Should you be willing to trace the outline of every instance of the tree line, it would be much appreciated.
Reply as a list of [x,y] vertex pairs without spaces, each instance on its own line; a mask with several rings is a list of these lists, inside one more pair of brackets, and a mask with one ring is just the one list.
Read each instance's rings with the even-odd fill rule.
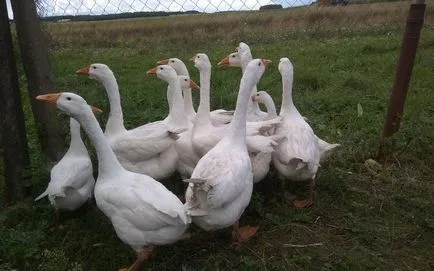
[[130,18],[151,17],[168,16],[172,15],[189,14],[198,14],[201,12],[192,10],[193,11],[189,11],[169,12],[162,11],[150,12],[129,12],[113,14],[91,15],[71,15],[51,16],[41,17],[39,20],[49,22],[55,22],[60,20],[81,21],[94,21],[105,20],[126,19]]

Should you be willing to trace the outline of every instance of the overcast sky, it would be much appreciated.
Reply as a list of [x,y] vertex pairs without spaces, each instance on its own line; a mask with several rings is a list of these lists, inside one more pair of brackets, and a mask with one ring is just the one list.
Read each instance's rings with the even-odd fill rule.
[[[140,11],[181,11],[194,10],[202,12],[209,12],[233,10],[257,10],[260,6],[268,4],[282,4],[283,7],[297,6],[309,4],[314,0],[41,0],[43,8],[43,16],[63,15],[94,14],[92,15]],[[7,0],[7,4],[10,18],[13,17],[10,5],[10,0]]]

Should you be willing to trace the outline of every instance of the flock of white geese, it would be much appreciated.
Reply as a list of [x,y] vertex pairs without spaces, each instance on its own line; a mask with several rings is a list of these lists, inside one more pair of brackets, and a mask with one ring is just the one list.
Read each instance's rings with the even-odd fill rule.
[[[278,116],[272,97],[265,91],[257,91],[256,85],[272,61],[265,59],[253,59],[249,46],[241,41],[235,53],[228,54],[217,66],[241,67],[242,73],[235,110],[210,110],[210,88],[211,64],[207,55],[202,53],[197,54],[191,59],[200,73],[200,87],[190,79],[186,65],[178,57],[158,61],[158,66],[146,72],[167,82],[167,96],[169,112],[166,118],[129,130],[125,129],[119,89],[115,76],[108,66],[103,64],[93,64],[76,72],[98,81],[104,85],[110,104],[110,112],[104,133],[94,115],[100,109],[89,105],[80,95],[68,92],[40,95],[36,99],[53,104],[70,116],[71,144],[65,155],[51,170],[51,179],[46,190],[36,200],[47,196],[56,210],[74,210],[78,208],[94,195],[98,208],[110,219],[118,237],[137,252],[137,260],[127,270],[136,270],[141,262],[149,258],[155,246],[171,244],[185,237],[188,224],[193,223],[205,231],[212,231],[232,226],[232,242],[245,242],[255,234],[259,227],[246,226],[240,227],[238,221],[250,201],[254,184],[265,178],[272,163],[281,180],[310,181],[310,193],[306,199],[292,202],[297,209],[311,206],[315,177],[321,162],[327,158],[339,144],[330,144],[317,137],[310,126],[294,105],[292,96],[293,66],[288,58],[281,58],[278,67],[282,80],[282,105]],[[179,172],[186,183],[185,203],[158,181],[171,176],[175,171]],[[84,130],[95,148],[98,160],[98,176],[95,183],[90,157],[80,135],[80,126]],[[191,90],[200,88],[200,103],[196,112],[193,105]],[[257,103],[263,103],[267,111],[262,111]]]

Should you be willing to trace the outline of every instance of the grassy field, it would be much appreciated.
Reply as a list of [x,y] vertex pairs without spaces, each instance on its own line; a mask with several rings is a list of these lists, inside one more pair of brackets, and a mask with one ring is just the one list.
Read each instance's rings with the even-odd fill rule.
[[[434,31],[430,18],[434,15],[433,0],[428,0],[427,19],[423,29],[401,129],[395,137],[395,152],[387,165],[378,168],[366,166],[365,160],[376,157],[381,129],[393,80],[409,3],[402,2],[329,8],[308,7],[270,12],[246,12],[212,15],[198,15],[116,21],[45,24],[44,28],[49,36],[53,67],[60,89],[76,92],[105,111],[98,119],[105,124],[108,112],[107,98],[102,87],[96,81],[75,76],[74,71],[91,63],[105,63],[112,68],[119,81],[126,126],[131,127],[162,118],[168,111],[164,83],[159,79],[147,77],[146,71],[155,66],[157,60],[176,56],[186,61],[197,52],[207,53],[214,64],[234,49],[240,41],[248,42],[255,57],[266,57],[274,61],[272,67],[266,71],[257,88],[269,90],[279,108],[281,97],[281,85],[277,65],[280,57],[290,57],[295,67],[294,101],[301,113],[309,118],[316,133],[326,141],[342,143],[342,149],[322,167],[318,174],[314,205],[307,210],[294,210],[290,203],[277,195],[279,185],[273,173],[255,188],[251,203],[242,219],[242,223],[260,224],[258,234],[246,245],[230,245],[228,231],[207,233],[191,226],[192,238],[170,246],[157,248],[157,256],[142,265],[144,270],[434,270],[434,234],[433,133]],[[133,251],[118,239],[110,223],[96,207],[94,202],[79,211],[60,215],[64,228],[55,227],[55,216],[46,199],[36,203],[30,198],[23,202],[0,212],[0,270],[104,270],[115,270],[129,265],[135,257]],[[240,75],[239,69],[221,69],[213,67],[211,100],[213,108],[234,108]],[[26,176],[33,198],[45,189],[49,174],[39,151],[28,103],[25,99],[25,110],[29,117],[27,124],[32,155],[32,165]],[[180,193],[179,177],[175,176],[165,184]],[[193,79],[199,82],[198,73],[191,63],[187,64]],[[302,185],[291,185],[300,196],[306,190]],[[320,246],[298,248],[284,245],[307,245],[321,242]],[[197,92],[194,98],[197,106],[199,98]],[[362,114],[357,110],[359,103],[363,110]],[[68,119],[61,115],[66,126]]]

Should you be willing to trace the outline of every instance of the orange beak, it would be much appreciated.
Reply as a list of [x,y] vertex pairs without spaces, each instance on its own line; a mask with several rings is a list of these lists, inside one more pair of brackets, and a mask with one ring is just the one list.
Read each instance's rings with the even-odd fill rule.
[[158,74],[157,73],[157,67],[156,67],[154,68],[153,68],[149,70],[148,70],[146,74],[150,76]]
[[221,67],[228,66],[230,65],[229,58],[229,56],[227,56],[223,58],[217,65],[217,66]]
[[167,65],[168,64],[170,60],[168,59],[164,59],[166,60],[161,60],[156,63],[159,65]]
[[261,59],[262,62],[266,68],[271,65],[272,61],[268,59]]
[[56,104],[58,99],[61,95],[63,93],[50,93],[52,94],[39,95],[35,98],[38,100],[41,100],[46,102],[50,104]]
[[103,112],[100,108],[93,106],[91,106],[92,111],[94,114],[97,113],[102,113]]
[[76,74],[83,75],[88,75],[89,73],[89,67],[85,67],[85,68],[80,69],[76,71]]
[[190,85],[189,85],[191,89],[200,89],[200,86],[196,84],[193,80],[190,80]]

